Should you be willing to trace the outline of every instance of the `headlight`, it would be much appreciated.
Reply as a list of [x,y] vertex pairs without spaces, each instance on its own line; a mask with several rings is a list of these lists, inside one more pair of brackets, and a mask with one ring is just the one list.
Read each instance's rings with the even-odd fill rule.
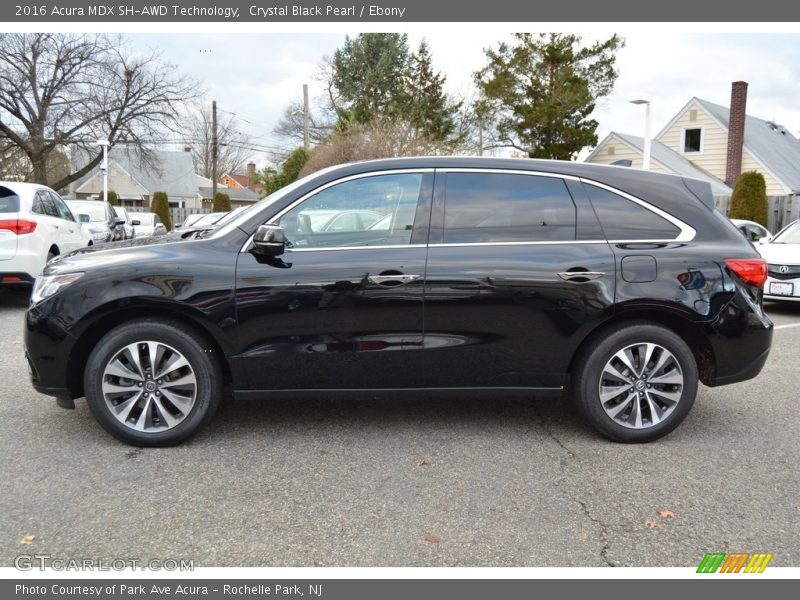
[[31,295],[31,304],[37,303],[51,296],[64,287],[78,280],[83,276],[84,272],[77,272],[68,274],[49,276],[41,276],[36,278]]
[[100,231],[92,231],[91,234],[93,241],[98,242],[103,242],[108,241],[111,235],[110,232],[106,231],[98,230]]

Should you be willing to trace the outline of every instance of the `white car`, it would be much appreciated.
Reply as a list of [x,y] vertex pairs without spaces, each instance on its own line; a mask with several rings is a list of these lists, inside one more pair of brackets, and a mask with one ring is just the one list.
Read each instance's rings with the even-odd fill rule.
[[135,238],[148,237],[162,235],[167,233],[165,226],[158,215],[154,213],[137,213],[131,213],[132,220],[132,224],[135,230],[134,235]]
[[770,231],[762,225],[753,221],[737,219],[731,219],[731,221],[742,233],[747,239],[754,243],[762,239],[771,237]]
[[764,285],[764,296],[765,300],[788,301],[800,301],[800,220],[795,220],[770,239],[758,243],[757,248],[762,256],[768,262],[768,278]]
[[12,182],[0,182],[0,284],[31,283],[41,273],[46,262],[55,256],[73,251],[89,244],[89,239],[64,201],[54,190],[39,184]]

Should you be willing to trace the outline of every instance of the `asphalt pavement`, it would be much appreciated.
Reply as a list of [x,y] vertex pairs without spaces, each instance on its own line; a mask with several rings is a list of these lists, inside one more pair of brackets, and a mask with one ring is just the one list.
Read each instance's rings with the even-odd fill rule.
[[184,445],[167,449],[137,449],[115,441],[96,424],[82,400],[73,412],[58,408],[52,399],[35,393],[28,380],[21,337],[26,299],[23,293],[0,291],[0,490],[0,566],[12,566],[18,555],[45,554],[66,559],[191,559],[199,566],[696,566],[706,552],[772,552],[771,566],[800,566],[800,467],[797,360],[800,343],[800,306],[767,306],[776,328],[771,356],[758,379],[720,388],[702,388],[687,421],[665,439],[646,445],[622,445],[605,441],[579,422],[563,403],[547,399],[465,399],[265,401],[225,401],[212,424]]

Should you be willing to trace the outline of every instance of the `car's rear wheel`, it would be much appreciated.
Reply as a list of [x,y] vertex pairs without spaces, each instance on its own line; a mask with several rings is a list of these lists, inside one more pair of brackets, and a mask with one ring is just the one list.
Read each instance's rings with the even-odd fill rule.
[[139,446],[169,446],[185,440],[210,419],[218,405],[222,390],[222,375],[218,362],[205,340],[193,331],[179,324],[166,321],[146,319],[130,322],[110,332],[99,341],[88,360],[84,378],[85,392],[90,409],[97,420],[107,431],[122,441]]
[[589,344],[577,361],[574,393],[577,407],[589,424],[606,437],[615,441],[630,443],[653,441],[674,430],[688,414],[695,400],[698,384],[697,365],[691,350],[681,337],[665,327],[650,323],[637,322],[619,325],[604,332],[603,336]]

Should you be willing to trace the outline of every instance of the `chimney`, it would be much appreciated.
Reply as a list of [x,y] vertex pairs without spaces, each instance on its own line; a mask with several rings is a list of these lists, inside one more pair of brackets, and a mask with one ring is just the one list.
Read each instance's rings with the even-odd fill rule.
[[255,170],[256,166],[254,162],[252,161],[247,163],[247,175],[248,187],[251,187],[253,185],[253,181],[255,174]]
[[732,188],[741,173],[742,163],[742,152],[744,140],[747,93],[748,83],[743,81],[732,82],[730,109],[725,182]]

